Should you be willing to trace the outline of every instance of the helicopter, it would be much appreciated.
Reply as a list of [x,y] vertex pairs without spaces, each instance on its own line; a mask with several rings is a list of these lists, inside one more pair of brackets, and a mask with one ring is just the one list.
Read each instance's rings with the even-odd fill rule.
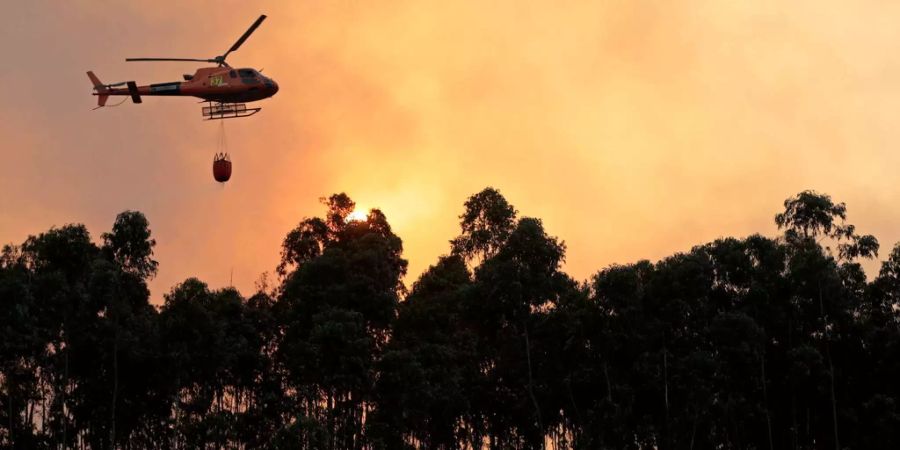
[[201,111],[206,120],[246,117],[259,112],[261,107],[249,108],[245,104],[271,97],[278,92],[279,86],[274,80],[263,75],[253,68],[233,68],[225,61],[229,54],[237,50],[268,16],[262,14],[233,45],[222,55],[207,59],[187,58],[127,58],[125,62],[144,61],[182,61],[216,63],[215,67],[198,68],[194,74],[183,74],[184,81],[177,81],[138,86],[135,81],[129,81],[104,85],[91,70],[87,74],[94,87],[93,95],[98,96],[98,109],[105,106],[109,96],[130,96],[134,103],[142,103],[142,96],[190,96],[202,99],[201,103],[209,103]]

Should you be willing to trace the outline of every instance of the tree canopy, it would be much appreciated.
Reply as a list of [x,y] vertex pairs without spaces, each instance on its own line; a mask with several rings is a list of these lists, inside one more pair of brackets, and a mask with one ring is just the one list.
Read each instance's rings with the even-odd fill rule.
[[823,194],[807,190],[787,199],[774,221],[783,235],[721,238],[653,262],[645,260],[601,268],[587,280],[575,280],[563,271],[567,246],[537,218],[521,215],[496,188],[487,188],[464,201],[459,233],[438,260],[407,287],[403,244],[382,212],[373,208],[363,220],[349,220],[356,205],[345,193],[323,198],[324,215],[303,219],[283,239],[275,284],[262,283],[248,298],[233,288],[215,288],[191,276],[170,289],[160,306],[151,305],[147,283],[158,271],[150,223],[141,212],[123,211],[96,243],[83,225],[66,225],[43,232],[0,251],[0,448],[528,449],[858,449],[892,449],[900,444],[900,245],[894,246],[869,280],[859,261],[879,255],[879,241],[848,223],[848,207]]

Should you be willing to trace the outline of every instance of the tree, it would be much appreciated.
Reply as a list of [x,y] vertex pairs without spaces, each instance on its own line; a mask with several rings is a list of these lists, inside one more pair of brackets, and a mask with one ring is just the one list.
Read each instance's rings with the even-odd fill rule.
[[544,418],[548,413],[541,405],[541,399],[547,395],[546,385],[534,375],[541,371],[546,358],[534,355],[531,334],[548,310],[552,309],[574,284],[558,269],[564,258],[565,246],[555,238],[547,235],[539,219],[523,218],[517,224],[495,256],[485,260],[475,271],[475,281],[468,308],[476,324],[480,339],[482,364],[492,367],[484,373],[491,392],[490,403],[485,412],[487,417],[502,417],[517,413],[509,423],[489,420],[489,424],[501,437],[506,434],[510,442],[501,441],[499,445],[515,445],[519,441],[529,447],[540,447],[546,427]]
[[29,399],[40,396],[39,375],[35,369],[45,357],[44,347],[47,341],[47,336],[40,327],[38,312],[38,305],[29,286],[29,271],[20,248],[12,246],[5,246],[0,254],[0,363],[0,384],[4,388],[0,396],[0,446],[7,447],[18,445],[25,447],[37,447],[42,437],[34,428],[28,415]]
[[463,318],[466,292],[471,285],[471,275],[460,255],[451,255],[442,257],[416,281],[408,297],[400,305],[392,336],[378,365],[374,396],[377,406],[367,426],[379,448],[399,448],[412,440],[428,448],[458,448],[464,442],[472,442],[470,398],[474,395],[472,381],[480,376],[472,329]]
[[328,208],[324,219],[308,219],[289,235],[282,252],[283,281],[277,303],[282,333],[276,354],[277,363],[287,374],[287,383],[297,405],[294,419],[301,427],[300,441],[310,448],[361,448],[364,442],[362,421],[368,412],[374,378],[374,367],[386,344],[404,286],[402,280],[407,264],[402,257],[402,242],[392,231],[384,215],[377,209],[370,211],[366,221],[346,221],[355,204],[344,194],[337,194],[323,201]]
[[517,212],[496,189],[488,187],[468,199],[465,203],[465,211],[460,217],[461,234],[451,241],[452,253],[461,255],[467,260],[490,258],[498,252],[515,227],[516,216]]
[[158,267],[158,262],[152,259],[153,250],[157,242],[152,238],[148,220],[142,213],[135,211],[126,211],[118,215],[110,233],[103,233],[102,238],[104,243],[103,250],[110,258],[118,263],[122,269],[135,275],[142,279],[152,278],[156,274]]
[[900,269],[900,244],[894,247],[875,278],[869,282],[859,260],[877,256],[878,241],[847,223],[847,207],[825,195],[806,191],[788,199],[775,222],[785,233],[776,237],[721,238],[660,259],[606,267],[581,284],[562,271],[566,248],[537,218],[521,217],[498,191],[489,188],[468,198],[452,248],[405,290],[403,245],[381,210],[371,210],[365,220],[347,220],[356,205],[345,193],[324,198],[325,215],[302,220],[282,241],[279,285],[270,290],[264,279],[249,299],[233,288],[216,289],[193,277],[171,288],[159,310],[150,304],[147,282],[158,270],[148,221],[138,212],[124,211],[97,245],[82,224],[53,228],[0,250],[0,448],[128,448],[473,449],[752,448],[757,449],[896,448],[900,442]]
[[[830,403],[832,415],[833,445],[836,450],[840,448],[835,366],[832,351],[832,335],[841,333],[853,320],[847,314],[855,309],[865,277],[859,265],[852,262],[857,257],[877,257],[878,243],[874,236],[856,234],[854,225],[845,224],[846,208],[843,203],[834,203],[829,196],[811,191],[805,191],[785,201],[785,212],[776,215],[776,225],[786,229],[785,237],[794,251],[790,265],[795,285],[800,286],[798,299],[817,299],[821,334],[829,382]],[[838,242],[838,255],[841,265],[838,271],[830,247],[826,247],[826,254],[815,240],[819,236]],[[845,289],[854,284],[861,285],[856,291]]]

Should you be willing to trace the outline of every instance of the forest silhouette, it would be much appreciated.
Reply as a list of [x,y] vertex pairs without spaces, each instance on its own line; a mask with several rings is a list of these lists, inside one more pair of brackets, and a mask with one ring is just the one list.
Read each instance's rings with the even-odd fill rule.
[[878,241],[847,223],[847,208],[824,194],[806,191],[787,199],[775,219],[781,235],[723,238],[659,260],[608,266],[581,283],[561,270],[567,247],[536,218],[524,217],[496,190],[488,187],[465,201],[458,234],[447,251],[407,289],[402,243],[381,211],[372,209],[365,220],[347,220],[356,205],[345,193],[323,199],[325,216],[305,219],[284,238],[276,275],[261,279],[253,296],[245,297],[233,288],[214,289],[193,277],[173,287],[160,307],[151,306],[147,282],[158,270],[149,222],[140,212],[124,211],[96,243],[83,225],[63,225],[4,248],[0,257],[0,448],[169,449],[204,448],[355,449],[622,449],[879,449],[900,448],[900,326],[900,245],[895,246],[869,282],[859,261],[878,256]]

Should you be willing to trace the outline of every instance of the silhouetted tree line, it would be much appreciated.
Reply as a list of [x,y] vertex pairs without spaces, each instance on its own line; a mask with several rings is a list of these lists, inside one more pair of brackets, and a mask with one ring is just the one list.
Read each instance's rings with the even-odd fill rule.
[[522,216],[491,187],[469,198],[451,249],[406,290],[402,282],[406,269],[401,243],[380,211],[372,210],[365,221],[346,220],[355,205],[344,193],[325,198],[326,216],[304,220],[284,238],[277,278],[247,299],[233,288],[214,290],[193,277],[172,288],[160,309],[150,305],[147,282],[157,271],[149,224],[140,212],[123,212],[96,244],[82,224],[55,228],[2,250],[0,265],[0,442],[3,448],[453,449],[620,448],[699,449],[900,449],[900,315],[900,246],[894,248],[870,283],[857,261],[877,256],[878,241],[846,223],[846,206],[809,190],[787,200],[775,220],[783,235],[776,237],[723,238],[658,261],[609,266],[581,284],[561,271],[566,245],[546,232],[540,220]]

